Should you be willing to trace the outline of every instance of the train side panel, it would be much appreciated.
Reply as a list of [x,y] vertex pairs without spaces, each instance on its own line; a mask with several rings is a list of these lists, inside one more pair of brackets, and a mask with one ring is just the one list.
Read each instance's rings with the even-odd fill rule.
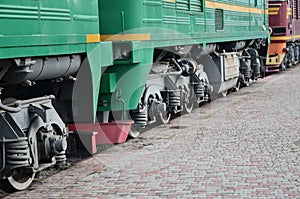
[[[173,40],[180,43],[180,39],[183,39],[184,35],[194,39],[196,41],[206,43],[210,42],[239,40],[253,38],[259,36],[266,37],[266,31],[267,22],[265,19],[265,12],[266,6],[263,0],[253,0],[248,2],[240,1],[233,2],[221,1],[212,1],[196,0],[190,1],[186,0],[176,1],[165,0],[137,1],[132,1],[125,5],[122,0],[117,0],[113,3],[116,5],[113,10],[110,9],[111,5],[109,0],[100,1],[101,17],[102,21],[100,21],[102,38],[104,40],[117,40],[117,38],[108,38],[113,35],[121,33],[134,34],[150,34],[153,41]],[[126,34],[118,37],[119,41],[126,39]],[[113,20],[109,21],[105,20],[110,16]],[[159,42],[155,45],[160,45]]]
[[[97,1],[90,1],[88,4],[83,1],[53,0],[55,1],[38,0],[15,0],[17,1],[2,0],[0,6],[0,23],[1,27],[0,34],[0,41],[1,45],[0,52],[0,58],[14,57],[35,56],[76,53],[81,52],[85,52],[85,43],[90,42],[100,41],[99,37],[93,35],[99,33]],[[7,49],[3,47],[11,47]],[[60,45],[59,47],[55,45]]]

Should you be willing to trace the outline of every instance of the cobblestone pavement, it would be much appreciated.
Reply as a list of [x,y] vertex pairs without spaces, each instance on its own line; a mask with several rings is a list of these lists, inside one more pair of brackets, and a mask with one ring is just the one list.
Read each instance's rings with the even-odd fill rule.
[[258,81],[249,87],[241,89],[238,93],[232,93],[228,97],[215,100],[211,103],[193,111],[194,113],[173,119],[170,124],[152,129],[142,134],[140,138],[113,147],[87,160],[81,162],[72,168],[61,172],[43,181],[36,181],[29,190],[13,194],[6,198],[300,198],[300,80],[300,66],[287,72],[274,75]]

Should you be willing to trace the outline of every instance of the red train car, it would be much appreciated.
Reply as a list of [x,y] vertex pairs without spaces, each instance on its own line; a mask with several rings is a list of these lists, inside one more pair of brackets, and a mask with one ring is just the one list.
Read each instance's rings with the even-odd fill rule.
[[269,48],[265,66],[265,72],[271,72],[275,71],[284,70],[289,67],[298,63],[300,58],[299,56],[300,52],[300,0],[269,0],[268,3],[269,8],[268,10],[269,20],[269,24],[271,35],[271,43]]

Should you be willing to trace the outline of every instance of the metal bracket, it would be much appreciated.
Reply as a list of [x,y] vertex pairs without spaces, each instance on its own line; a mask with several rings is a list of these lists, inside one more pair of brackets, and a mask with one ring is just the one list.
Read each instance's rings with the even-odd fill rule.
[[34,113],[40,116],[43,121],[46,122],[46,111],[43,109],[39,107],[34,104],[30,104],[29,107],[28,111],[31,113]]

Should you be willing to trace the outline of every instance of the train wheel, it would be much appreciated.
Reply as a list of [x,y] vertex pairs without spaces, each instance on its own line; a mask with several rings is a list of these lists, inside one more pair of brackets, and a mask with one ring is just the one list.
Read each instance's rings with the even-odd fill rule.
[[170,121],[171,115],[171,114],[166,111],[167,112],[163,112],[159,113],[157,117],[155,118],[157,118],[157,122],[161,124],[166,124]]
[[243,82],[243,86],[245,87],[249,87],[250,83],[250,80],[247,80]]
[[226,97],[228,94],[228,90],[225,90],[221,92],[221,96],[224,97]]
[[18,168],[13,171],[11,176],[4,180],[0,180],[0,188],[5,191],[9,193],[17,191],[19,191],[27,189],[31,184],[34,178],[35,174],[36,173],[30,172],[28,173],[27,169],[23,168]]
[[236,84],[233,88],[234,93],[235,92],[239,91],[239,90],[241,86],[240,80],[239,82],[238,80]]
[[191,113],[194,107],[194,102],[192,101],[193,102],[184,103],[183,108],[183,112],[188,114]]
[[133,124],[131,127],[131,128],[129,132],[129,137],[133,139],[137,138],[137,136],[138,138],[140,134],[140,130]]
[[195,98],[194,92],[192,88],[191,87],[185,92],[184,96],[185,94],[183,102],[183,108],[182,112],[187,114],[191,113],[194,107],[195,101],[196,101]]

